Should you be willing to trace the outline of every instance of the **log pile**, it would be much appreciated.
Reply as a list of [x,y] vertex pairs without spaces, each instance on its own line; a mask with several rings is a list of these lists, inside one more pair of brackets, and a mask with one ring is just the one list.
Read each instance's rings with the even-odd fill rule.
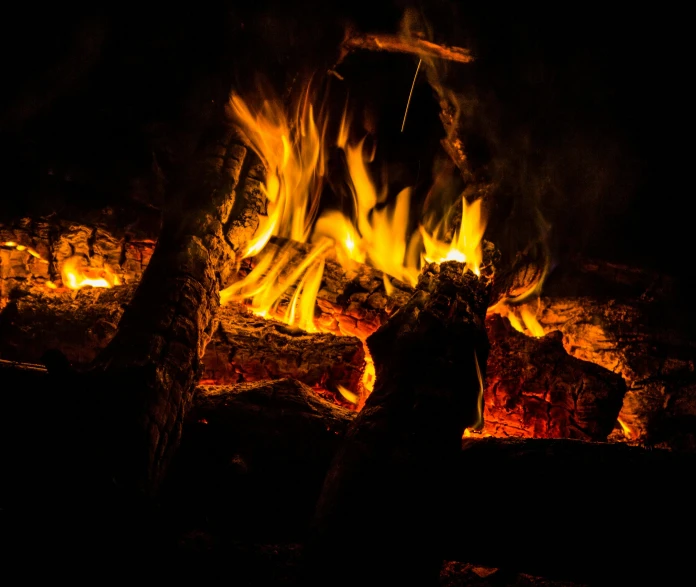
[[[588,362],[576,360],[551,341],[552,334],[540,340],[517,333],[492,316],[487,319],[491,349],[488,363],[489,375],[485,381],[485,435],[605,439],[615,423],[623,388],[622,382]],[[364,363],[364,351],[360,340],[339,327],[337,334],[328,333],[307,335],[277,322],[260,319],[236,304],[231,303],[219,309],[217,326],[202,358],[201,382],[224,384],[290,377],[321,390],[340,403],[346,402],[337,390],[339,385],[359,395],[363,392],[359,385]],[[76,292],[41,289],[13,300],[0,314],[0,358],[37,364],[48,349],[59,349],[75,367],[88,365],[113,337],[124,309],[132,298],[135,285],[125,285],[108,289],[87,287]],[[363,320],[358,333],[361,339],[396,310],[412,288],[402,283],[387,297],[382,275],[367,266],[356,264],[355,275],[329,260],[318,306],[316,324],[346,324],[347,312],[366,316],[376,298],[389,304],[371,314],[370,320]]]

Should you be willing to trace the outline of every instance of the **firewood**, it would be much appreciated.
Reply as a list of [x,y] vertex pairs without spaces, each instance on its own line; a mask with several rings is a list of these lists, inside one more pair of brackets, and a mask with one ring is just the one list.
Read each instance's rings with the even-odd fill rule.
[[478,422],[482,390],[481,379],[488,351],[484,321],[490,288],[487,278],[480,279],[454,261],[428,267],[421,276],[415,294],[367,342],[376,367],[376,384],[364,407],[352,423],[326,477],[314,518],[313,535],[308,546],[307,584],[324,584],[327,574],[353,548],[356,556],[333,581],[341,585],[430,584],[437,581],[443,553],[438,538],[449,499],[450,479],[464,429]]
[[554,331],[539,339],[515,331],[507,320],[497,315],[487,317],[486,325],[491,346],[488,362],[486,389],[484,394],[485,408],[485,425],[482,433],[497,436],[512,436],[554,438],[575,438],[589,440],[605,440],[614,428],[626,389],[624,378],[600,366],[568,355],[563,347],[561,332]]

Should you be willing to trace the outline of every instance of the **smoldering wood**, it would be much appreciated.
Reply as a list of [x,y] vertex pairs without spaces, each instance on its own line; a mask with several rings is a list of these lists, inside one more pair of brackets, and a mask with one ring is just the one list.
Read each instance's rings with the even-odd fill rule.
[[554,331],[540,338],[532,338],[513,329],[508,320],[494,314],[485,321],[491,348],[488,361],[485,401],[485,425],[482,434],[545,438],[570,438],[604,441],[615,427],[626,391],[626,385],[622,377],[599,365],[570,356],[563,347],[561,332]]
[[366,340],[375,365],[377,384],[351,425],[326,477],[313,521],[312,536],[308,544],[307,585],[320,584],[351,548],[359,544],[359,554],[338,580],[340,585],[356,584],[383,585],[387,582],[429,585],[437,581],[442,560],[439,528],[450,499],[450,476],[464,429],[476,422],[481,399],[483,374],[488,350],[484,322],[490,289],[488,280],[478,278],[457,261],[428,266],[421,275],[415,294],[378,330]]
[[562,334],[563,345],[568,353],[575,357],[598,364],[622,376],[627,383],[627,390],[619,416],[626,429],[626,435],[632,440],[693,450],[696,446],[696,378],[693,358],[696,354],[696,346],[680,308],[663,304],[649,296],[616,300],[605,300],[587,296],[554,298],[542,297],[540,301],[539,321],[547,329],[558,329]]

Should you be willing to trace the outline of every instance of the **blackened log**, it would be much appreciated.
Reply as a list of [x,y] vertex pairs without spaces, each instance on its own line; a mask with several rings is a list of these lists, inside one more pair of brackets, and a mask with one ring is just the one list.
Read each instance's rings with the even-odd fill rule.
[[437,58],[460,63],[468,63],[474,61],[473,57],[468,49],[452,46],[440,45],[422,38],[415,37],[407,37],[402,35],[350,33],[343,42],[341,47],[342,53],[339,63],[343,60],[348,53],[358,50],[380,51],[410,54],[429,59]]
[[[464,440],[455,467],[454,493],[459,496],[444,518],[448,526],[442,531],[448,559],[541,576],[597,584],[641,584],[647,577],[658,584],[692,584],[695,574],[687,552],[693,544],[684,530],[695,526],[692,478],[696,455],[621,444],[565,440],[484,438]],[[173,529],[211,531],[217,545],[254,531],[275,539],[304,540],[313,504],[335,451],[355,414],[317,398],[312,391],[294,382],[280,381],[220,388],[199,388],[185,420],[183,439],[162,494],[164,512]],[[71,401],[72,394],[58,393],[55,378],[44,369],[0,362],[1,396],[3,401],[0,452],[4,475],[1,487],[8,519],[19,514],[25,527],[27,512],[34,512],[39,504],[65,508],[60,491],[65,484],[66,464],[75,456],[66,450],[65,435],[75,436],[71,449],[91,444],[65,424],[73,408],[83,408],[74,423],[93,415],[89,401]],[[359,539],[341,569],[360,553]]]
[[494,315],[487,318],[486,325],[491,346],[488,361],[486,388],[484,395],[485,411],[483,434],[498,436],[510,436],[544,438],[572,438],[605,441],[614,428],[627,389],[622,377],[599,365],[570,356],[563,347],[561,332],[554,331],[541,338],[533,338],[514,330],[507,319]]
[[212,131],[203,137],[191,164],[172,180],[171,203],[156,248],[134,296],[121,318],[116,335],[96,360],[95,372],[102,374],[113,403],[108,415],[111,423],[110,444],[116,483],[122,487],[150,494],[156,490],[180,439],[182,422],[202,367],[201,359],[217,325],[215,320],[221,287],[229,281],[245,241],[256,229],[259,220],[248,210],[258,205],[254,192],[264,171],[257,157],[240,144],[233,129],[217,119]]
[[[421,276],[416,292],[367,342],[376,368],[376,384],[364,407],[352,423],[326,477],[314,520],[312,538],[308,546],[307,584],[324,584],[332,569],[343,568],[331,581],[340,585],[436,584],[442,559],[441,526],[450,499],[451,477],[464,429],[477,423],[482,393],[481,372],[485,370],[487,343],[484,321],[490,282],[480,279],[457,262],[429,266]],[[345,554],[353,552],[350,564],[345,564]]]

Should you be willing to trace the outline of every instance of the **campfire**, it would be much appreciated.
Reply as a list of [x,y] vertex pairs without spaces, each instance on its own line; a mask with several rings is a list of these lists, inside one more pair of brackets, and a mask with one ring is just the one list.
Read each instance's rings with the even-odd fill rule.
[[[525,242],[511,247],[497,194],[500,187],[475,160],[467,100],[451,81],[477,65],[476,52],[438,40],[419,12],[407,8],[396,31],[373,33],[347,27],[328,66],[299,74],[284,88],[258,70],[253,83],[217,85],[196,144],[161,182],[165,203],[6,218],[0,225],[0,375],[13,398],[6,423],[6,447],[26,434],[15,420],[43,410],[41,441],[69,456],[71,511],[80,520],[78,534],[116,535],[103,560],[137,559],[153,549],[187,561],[196,574],[242,554],[229,545],[273,544],[297,562],[296,585],[430,585],[513,572],[580,584],[642,576],[582,532],[554,545],[556,517],[571,502],[576,520],[602,531],[660,533],[669,527],[657,498],[675,497],[670,516],[693,516],[682,475],[693,464],[693,343],[687,332],[659,320],[660,309],[670,305],[674,282],[647,269],[576,255],[557,268],[541,208]],[[389,77],[390,58],[411,65],[412,77],[398,103],[362,87],[359,71],[375,60],[384,65],[374,77]],[[633,548],[632,564],[654,552],[656,574],[671,557],[672,542]],[[532,540],[510,539],[525,521],[529,509]],[[402,139],[418,152],[416,166],[406,164]],[[7,504],[24,490],[20,481],[2,492]],[[658,475],[663,484],[656,498],[644,489]],[[418,125],[418,139],[408,139],[409,125]],[[613,495],[636,491],[618,502]]]

